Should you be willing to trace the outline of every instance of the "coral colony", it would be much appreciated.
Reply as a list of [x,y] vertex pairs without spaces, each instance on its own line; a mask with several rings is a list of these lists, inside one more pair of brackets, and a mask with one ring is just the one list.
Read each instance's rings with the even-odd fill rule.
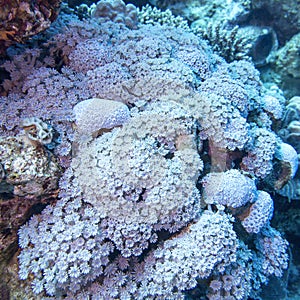
[[[1,163],[8,179],[14,165],[19,161],[25,170],[29,159],[35,159],[31,149],[41,149],[56,159],[64,172],[59,181],[60,192],[56,203],[48,205],[40,214],[36,214],[19,229],[19,277],[32,286],[32,291],[45,299],[199,299],[239,299],[256,298],[272,277],[282,277],[288,266],[288,243],[270,224],[274,208],[270,187],[279,189],[294,176],[298,166],[297,154],[294,148],[284,143],[273,129],[285,110],[285,100],[278,89],[274,91],[264,87],[254,66],[247,60],[227,62],[213,52],[203,40],[191,32],[175,18],[165,24],[162,19],[144,24],[138,21],[137,9],[120,1],[101,1],[93,10],[91,18],[80,20],[62,13],[59,18],[45,34],[46,38],[34,48],[14,55],[2,65],[11,76],[3,82],[8,95],[1,97],[0,120],[1,139],[0,144]],[[31,170],[32,174],[50,171],[43,168],[52,161],[44,159]],[[12,152],[21,143],[27,145],[17,157],[4,155],[8,150]],[[27,143],[10,137],[26,135]],[[291,129],[286,140],[296,139]],[[282,168],[280,175],[274,168],[275,163]],[[139,13],[147,20],[146,10]],[[12,183],[17,193],[18,183]]]

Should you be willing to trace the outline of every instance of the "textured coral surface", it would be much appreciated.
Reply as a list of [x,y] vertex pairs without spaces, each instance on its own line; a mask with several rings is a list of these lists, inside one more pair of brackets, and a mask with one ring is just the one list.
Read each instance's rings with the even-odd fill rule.
[[[1,65],[8,75],[3,82],[0,112],[0,132],[4,140],[18,148],[16,161],[5,149],[0,157],[0,195],[24,201],[30,192],[26,187],[36,183],[35,200],[52,188],[49,171],[63,169],[64,174],[55,173],[52,180],[59,180],[59,196],[41,212],[35,214],[18,230],[19,240],[18,270],[20,278],[36,297],[52,299],[237,299],[258,298],[271,278],[282,278],[288,266],[288,242],[271,225],[274,206],[272,195],[275,189],[270,183],[282,175],[293,177],[297,169],[294,147],[282,147],[282,140],[274,130],[284,112],[284,98],[278,90],[265,87],[260,80],[258,72],[248,60],[233,61],[229,63],[214,53],[208,44],[183,26],[153,22],[139,23],[134,5],[126,6],[122,1],[101,1],[93,10],[93,17],[82,20],[63,14],[43,36],[28,48],[10,50],[8,59]],[[16,172],[17,166],[24,166],[24,172]],[[26,156],[34,164],[27,166]],[[29,144],[19,143],[26,137]],[[26,176],[30,183],[19,180]],[[40,157],[30,153],[44,153]]]

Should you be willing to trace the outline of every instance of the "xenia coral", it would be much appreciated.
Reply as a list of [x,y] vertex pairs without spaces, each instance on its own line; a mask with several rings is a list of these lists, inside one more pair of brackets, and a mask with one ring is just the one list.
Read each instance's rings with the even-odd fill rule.
[[249,141],[246,146],[247,151],[248,155],[243,158],[242,163],[242,169],[256,176],[261,178],[265,178],[271,172],[273,165],[272,163],[274,156],[277,144],[276,137],[275,133],[264,128],[253,128],[252,131],[252,137],[253,139]]
[[258,191],[257,199],[256,199],[255,203],[250,206],[250,211],[248,215],[243,219],[241,223],[248,233],[258,233],[265,226],[266,226],[272,217],[274,208],[273,201],[270,195],[266,192],[262,191]]
[[[106,220],[103,224],[108,237],[113,241],[124,256],[140,255],[143,249],[147,248],[150,241],[156,241],[156,231],[163,229],[174,232],[185,225],[196,216],[199,209],[199,193],[195,186],[198,178],[203,167],[203,163],[197,153],[197,148],[195,142],[195,126],[188,114],[180,105],[172,102],[157,104],[152,108],[132,117],[122,128],[116,128],[110,133],[101,136],[90,145],[81,147],[77,157],[73,159],[71,166],[81,188],[84,192],[84,201],[94,206]],[[162,128],[159,124],[164,124]]]
[[32,288],[35,294],[41,293],[45,289],[48,295],[58,295],[67,290],[75,292],[90,281],[103,273],[103,267],[109,263],[108,256],[114,248],[110,242],[104,241],[105,236],[101,232],[98,225],[100,218],[99,213],[92,207],[82,207],[79,195],[71,200],[72,202],[63,199],[58,202],[55,207],[49,206],[44,210],[40,216],[34,216],[30,221],[27,227],[23,227],[19,232],[19,245],[23,248],[29,248],[21,253],[19,257],[20,267],[19,274],[21,279],[26,279],[31,271],[35,278],[32,282]]
[[[110,9],[100,21],[95,18],[79,21],[73,16],[71,21],[65,16],[55,24],[46,43],[40,42],[35,56],[31,56],[30,69],[22,70],[22,64],[17,64],[29,54],[10,56],[11,62],[2,66],[13,76],[5,81],[5,95],[0,100],[3,105],[0,131],[7,135],[17,134],[21,118],[35,116],[52,126],[57,146],[53,150],[66,170],[60,181],[60,195],[56,205],[49,206],[39,215],[34,217],[19,230],[21,252],[19,258],[21,278],[32,284],[35,293],[51,295],[55,298],[84,299],[91,297],[102,299],[182,299],[200,289],[203,296],[213,295],[218,279],[223,280],[222,289],[231,297],[239,287],[244,299],[260,292],[262,284],[268,283],[268,275],[280,276],[287,267],[286,263],[277,265],[281,258],[287,259],[287,245],[278,232],[272,230],[269,223],[272,213],[272,198],[260,188],[273,170],[273,162],[287,159],[276,155],[276,149],[283,142],[272,130],[272,124],[279,114],[272,116],[271,110],[281,111],[282,100],[266,101],[267,92],[260,82],[258,73],[250,62],[241,61],[228,64],[218,56],[198,37],[182,28],[138,23],[133,30],[124,16],[124,3],[120,2],[120,16],[114,14],[114,6],[102,4]],[[277,264],[276,271],[261,275],[260,266]],[[260,221],[257,228],[252,226],[251,218]],[[268,216],[260,216],[260,207]],[[244,280],[239,279],[240,274],[247,274]]]

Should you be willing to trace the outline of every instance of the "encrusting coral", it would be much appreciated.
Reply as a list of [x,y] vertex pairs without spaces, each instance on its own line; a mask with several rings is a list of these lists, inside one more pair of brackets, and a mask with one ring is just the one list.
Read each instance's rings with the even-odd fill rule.
[[[181,27],[135,23],[135,13],[124,14],[125,3],[118,1],[101,1],[105,17],[98,21],[97,17],[80,21],[73,16],[71,21],[64,14],[54,26],[46,43],[40,42],[36,52],[31,52],[30,67],[24,71],[18,62],[26,60],[28,52],[11,57],[3,66],[12,76],[4,81],[6,96],[1,96],[1,135],[18,135],[20,120],[25,117],[35,117],[49,125],[53,132],[54,153],[65,170],[59,184],[60,192],[56,205],[47,206],[41,214],[34,216],[19,229],[19,277],[32,286],[34,293],[54,299],[183,299],[200,289],[203,296],[213,299],[225,295],[235,300],[258,296],[270,275],[281,276],[287,266],[287,242],[269,224],[273,211],[273,199],[261,187],[273,170],[274,161],[294,161],[288,156],[275,155],[282,142],[272,129],[283,108],[281,98],[262,86],[258,73],[250,62],[242,60],[228,64],[218,56],[198,37]],[[115,6],[121,8],[119,17],[115,15]]]
[[110,129],[117,126],[120,126],[124,123],[129,119],[129,111],[128,107],[124,104],[120,102],[109,100],[97,98],[92,98],[80,102],[74,106],[73,111],[75,115],[74,119],[77,131],[79,135],[85,135],[96,136],[98,132],[104,129]]

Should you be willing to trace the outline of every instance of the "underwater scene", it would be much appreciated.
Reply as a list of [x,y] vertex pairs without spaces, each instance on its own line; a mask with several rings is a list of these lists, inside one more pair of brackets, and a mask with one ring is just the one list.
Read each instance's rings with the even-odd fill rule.
[[300,0],[294,0],[140,0],[127,1],[117,0],[0,0],[0,300],[178,300],[300,300],[300,116]]

